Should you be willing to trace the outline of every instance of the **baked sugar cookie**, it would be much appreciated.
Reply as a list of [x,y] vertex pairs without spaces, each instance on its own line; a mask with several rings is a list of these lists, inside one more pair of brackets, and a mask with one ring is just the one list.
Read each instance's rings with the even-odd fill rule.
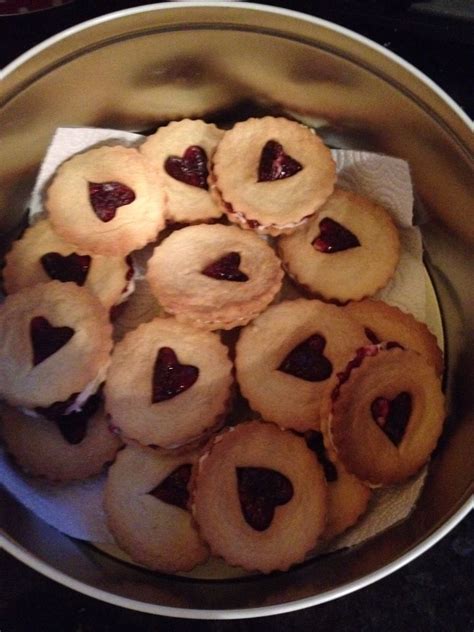
[[314,547],[324,529],[327,509],[327,489],[322,469],[303,439],[272,424],[256,421],[242,423],[218,435],[207,452],[200,459],[193,487],[193,513],[201,534],[210,547],[212,553],[222,557],[230,564],[240,566],[250,571],[270,572],[274,570],[287,570],[291,565],[302,561],[307,553]]
[[230,403],[232,379],[232,366],[227,349],[215,333],[197,330],[182,324],[171,318],[156,318],[129,333],[115,346],[105,388],[106,407],[112,418],[112,424],[119,429],[125,439],[134,440],[144,445],[151,445],[166,448],[176,448],[195,440],[209,432],[222,423]]
[[445,414],[445,405],[440,381],[433,367],[416,351],[403,349],[390,344],[384,345],[371,345],[361,348],[339,377],[339,382],[329,397],[327,420],[323,427],[328,443],[334,450],[346,469],[361,480],[373,485],[389,485],[402,482],[417,472],[428,460],[435,447],[442,430]]
[[7,450],[26,473],[45,478],[54,482],[63,482],[84,479],[100,473],[104,466],[113,461],[121,443],[120,439],[110,431],[102,405],[98,402],[91,410],[62,417],[54,421],[41,417],[33,418],[18,409],[4,405],[0,409],[0,421],[1,435]]
[[120,452],[114,464],[109,470],[104,493],[104,503],[108,525],[118,544],[134,561],[151,569],[169,573],[189,570],[208,559],[208,550],[194,526],[188,506],[188,483],[198,455],[191,453],[180,456],[165,454],[152,449],[130,444]]
[[118,145],[98,147],[73,156],[59,167],[45,193],[45,205],[54,230],[65,240],[90,253],[115,256],[124,256],[154,240],[165,224],[165,195],[162,182],[159,175],[137,149]]
[[227,329],[246,324],[266,308],[280,289],[283,276],[283,271],[279,260],[270,246],[258,236],[234,226],[225,226],[217,224],[186,227],[173,233],[158,246],[148,263],[147,277],[152,291],[163,308],[180,320],[204,329]]
[[349,317],[338,307],[315,300],[298,299],[291,301],[286,301],[270,307],[242,331],[236,346],[236,375],[242,394],[248,401],[252,409],[261,414],[264,419],[274,422],[284,428],[289,428],[302,432],[320,427],[320,405],[327,389],[331,387],[339,371],[343,370],[357,348],[367,343],[363,327]]
[[287,272],[297,283],[314,296],[343,303],[349,300],[358,300],[374,294],[388,283],[395,271],[400,255],[400,244],[398,231],[388,211],[368,198],[337,188],[317,214],[291,235],[282,236],[278,241],[278,250]]
[[3,273],[4,286],[7,294],[13,293],[23,288],[54,280],[65,282],[73,282],[87,289],[93,294],[108,308],[121,301],[124,295],[128,294],[133,275],[133,268],[130,261],[123,257],[108,257],[101,255],[95,255],[79,250],[72,244],[66,242],[54,232],[49,221],[44,218],[27,229],[21,238],[13,243],[11,250],[7,253]]
[[211,160],[217,145],[225,132],[212,124],[199,120],[185,119],[172,122],[165,126],[161,127],[140,146],[140,151],[162,176],[166,193],[166,202],[167,216],[174,222],[189,224],[216,219],[222,215],[222,209],[215,202],[210,193],[208,180]]
[[242,227],[253,229],[265,234],[276,235],[294,230],[316,212],[333,191],[336,177],[335,164],[328,149],[314,131],[296,122],[280,117],[266,117],[259,119],[252,118],[236,124],[231,130],[226,131],[216,150],[213,160],[213,174],[215,193],[220,199],[228,218]]
[[363,325],[369,339],[375,344],[385,341],[397,342],[402,347],[415,350],[425,357],[428,362],[434,366],[437,373],[441,375],[443,371],[443,356],[436,339],[425,324],[419,321],[411,314],[403,311],[396,307],[379,300],[367,299],[360,301],[352,301],[343,307],[344,311]]
[[56,280],[24,289],[7,297],[0,309],[0,396],[10,404],[30,408],[47,408],[64,404],[71,412],[96,391],[104,380],[109,363],[112,346],[112,330],[106,308],[87,290],[71,282],[64,283]]

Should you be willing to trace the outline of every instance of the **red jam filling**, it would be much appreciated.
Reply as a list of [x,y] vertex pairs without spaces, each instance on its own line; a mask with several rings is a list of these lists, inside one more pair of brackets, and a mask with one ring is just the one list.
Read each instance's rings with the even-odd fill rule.
[[334,464],[327,456],[322,433],[317,431],[309,431],[305,433],[305,440],[309,449],[313,451],[323,469],[325,478],[327,482],[335,482],[338,478],[337,470]]
[[269,140],[263,147],[258,168],[258,182],[273,181],[293,176],[298,172],[303,169],[302,165],[292,157],[285,153],[281,144],[274,140]]
[[207,163],[207,156],[205,150],[199,146],[192,145],[186,149],[182,157],[176,156],[170,156],[165,160],[164,167],[168,175],[181,182],[203,189],[208,190],[208,177],[209,175]]
[[33,356],[33,366],[36,366],[58,351],[71,339],[75,332],[73,328],[67,327],[53,327],[46,318],[39,316],[33,318],[30,323],[30,336],[32,344]]
[[199,369],[192,365],[184,365],[180,363],[173,349],[166,347],[161,347],[158,352],[154,367],[152,381],[152,403],[157,403],[171,399],[190,388],[198,379]]
[[242,512],[247,523],[257,531],[264,531],[271,525],[276,507],[287,503],[293,498],[293,485],[289,479],[275,470],[259,467],[237,467],[236,472],[239,498]]
[[314,382],[324,381],[329,378],[332,373],[333,368],[331,362],[322,354],[326,345],[326,341],[324,337],[318,334],[314,334],[298,345],[289,353],[278,368],[281,371],[307,381]]
[[395,446],[398,446],[401,442],[405,433],[410,417],[412,409],[412,399],[410,393],[403,391],[391,400],[384,397],[379,397],[374,400],[371,405],[371,411],[372,417],[377,424]]
[[43,255],[40,259],[40,263],[47,274],[51,279],[58,280],[62,282],[75,282],[78,286],[83,286],[87,277],[91,263],[91,257],[88,255],[80,255],[74,253],[64,256],[56,252],[50,252]]
[[112,181],[113,182],[97,183],[89,182],[89,195],[91,204],[96,215],[103,222],[108,222],[114,219],[118,208],[132,203],[135,199],[135,193],[127,186],[121,183]]
[[153,496],[162,501],[180,508],[186,510],[188,505],[189,497],[188,484],[191,476],[192,464],[183,464],[177,468],[166,477],[161,483],[148,493]]
[[241,258],[239,252],[230,252],[206,267],[202,270],[202,274],[218,280],[224,280],[236,282],[245,282],[248,280],[248,276],[239,269]]
[[73,393],[65,402],[55,402],[51,406],[43,408],[39,407],[35,408],[36,412],[46,418],[56,423],[64,439],[69,443],[73,445],[81,443],[86,436],[87,432],[88,422],[98,409],[101,401],[101,392],[99,391],[87,399],[82,406],[80,411],[65,414],[67,409],[73,404],[79,394]]
[[324,253],[331,254],[360,246],[360,242],[353,233],[343,226],[329,217],[325,217],[319,222],[320,234],[313,240],[312,245],[316,250]]

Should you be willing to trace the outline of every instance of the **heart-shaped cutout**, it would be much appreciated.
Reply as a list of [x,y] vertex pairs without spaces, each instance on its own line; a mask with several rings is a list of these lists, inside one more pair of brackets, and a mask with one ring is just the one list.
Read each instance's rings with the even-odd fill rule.
[[326,343],[325,338],[319,334],[314,334],[295,347],[286,357],[278,368],[281,371],[307,381],[314,382],[324,381],[329,378],[332,373],[333,368],[331,362],[323,354]]
[[180,363],[173,349],[166,347],[161,347],[158,352],[154,367],[152,379],[152,403],[157,403],[168,400],[189,389],[197,381],[199,374],[199,369],[192,365],[184,365]]
[[241,509],[246,522],[254,529],[258,531],[264,531],[271,525],[276,507],[287,503],[293,498],[293,486],[290,480],[282,474],[272,469],[260,467],[236,467],[238,491]]
[[74,282],[79,286],[83,286],[86,280],[89,270],[92,258],[88,255],[79,255],[76,253],[72,253],[66,256],[56,252],[50,252],[43,255],[40,259],[41,265],[50,278],[56,280],[63,282]]
[[262,150],[258,170],[258,182],[273,181],[290,177],[294,175],[298,172],[303,169],[302,165],[292,157],[285,153],[281,144],[274,140],[269,140],[264,146]]
[[207,163],[207,156],[205,150],[199,146],[193,145],[186,149],[182,157],[176,156],[169,156],[164,163],[165,170],[170,176],[179,181],[203,189],[208,190],[208,177],[209,175]]
[[103,222],[109,222],[114,218],[119,207],[131,204],[135,199],[135,193],[127,186],[119,182],[111,181],[112,182],[97,183],[89,182],[89,195],[91,204],[94,211],[98,218]]
[[210,264],[202,270],[202,274],[218,280],[224,280],[236,282],[244,282],[248,281],[248,276],[239,269],[241,258],[239,253],[235,252],[231,252]]
[[318,251],[329,254],[339,252],[360,246],[360,242],[354,234],[342,225],[329,217],[324,217],[319,223],[320,234],[312,241],[312,246]]
[[191,476],[192,464],[182,464],[172,472],[157,486],[148,493],[151,495],[164,502],[186,510],[188,505],[189,497],[188,485]]
[[322,433],[317,431],[307,431],[305,434],[305,440],[308,447],[314,453],[324,472],[325,478],[327,482],[334,482],[338,480],[337,470],[333,462],[328,457],[325,447]]
[[75,332],[73,328],[67,327],[53,327],[46,318],[39,316],[33,318],[30,323],[30,336],[32,344],[33,354],[33,366],[36,366],[58,351],[71,339]]
[[405,433],[410,417],[412,409],[412,399],[410,393],[403,391],[391,400],[385,397],[379,397],[374,400],[371,405],[371,413],[373,418],[376,423],[395,446],[398,446],[401,442]]
[[88,422],[98,409],[102,398],[101,390],[91,396],[81,405],[81,410],[67,414],[66,411],[75,402],[79,394],[74,392],[67,400],[60,402],[56,402],[48,407],[43,408],[39,407],[35,408],[36,412],[47,419],[56,423],[64,439],[69,443],[73,445],[81,443],[87,434]]

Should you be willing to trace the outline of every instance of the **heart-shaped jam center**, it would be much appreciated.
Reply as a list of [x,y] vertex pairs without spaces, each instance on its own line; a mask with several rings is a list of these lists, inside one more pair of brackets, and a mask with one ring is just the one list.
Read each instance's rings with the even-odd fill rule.
[[383,431],[392,443],[397,446],[401,443],[410,418],[412,407],[412,399],[410,393],[403,391],[391,400],[384,397],[379,397],[374,400],[371,405],[371,413],[374,420]]
[[148,493],[165,503],[173,505],[182,509],[187,509],[189,498],[188,484],[191,476],[192,464],[183,464],[170,473],[161,483]]
[[258,170],[258,182],[273,181],[290,177],[303,169],[302,165],[292,157],[285,153],[281,144],[274,140],[267,141],[262,150]]
[[242,512],[247,523],[254,529],[258,531],[264,531],[269,527],[273,519],[275,507],[288,503],[293,498],[293,486],[290,480],[279,472],[274,470],[261,467],[237,467],[236,472],[239,498]]
[[360,246],[360,242],[354,234],[346,228],[334,220],[329,217],[324,217],[319,223],[320,234],[313,240],[312,245],[316,250],[324,253],[331,254]]
[[335,482],[338,478],[337,470],[333,462],[328,458],[324,444],[322,433],[317,431],[309,431],[305,433],[305,438],[308,448],[314,452],[318,461],[322,467],[324,472],[325,478],[327,482]]
[[114,218],[119,207],[127,205],[131,203],[135,200],[135,193],[127,186],[118,182],[113,181],[111,182],[97,183],[89,182],[89,195],[91,204],[95,213],[100,220],[104,222],[109,222]]
[[39,316],[33,318],[30,323],[30,336],[32,344],[33,354],[33,367],[39,364],[55,353],[60,349],[71,339],[74,334],[74,329],[69,327],[53,327],[46,318]]
[[173,349],[166,347],[161,347],[158,352],[154,367],[152,381],[152,403],[158,403],[172,398],[189,389],[198,379],[199,369],[192,365],[184,365],[180,363]]
[[92,258],[88,255],[79,255],[74,253],[64,256],[56,252],[50,252],[43,255],[40,259],[41,265],[50,278],[56,280],[63,282],[75,282],[78,286],[83,286],[86,280],[89,270]]
[[207,164],[207,156],[205,150],[199,146],[193,145],[186,149],[182,157],[176,156],[169,156],[164,163],[165,170],[170,176],[179,181],[203,189],[208,190],[208,178],[209,174]]
[[324,381],[331,376],[333,368],[331,362],[323,354],[326,343],[325,338],[318,334],[314,334],[295,347],[286,357],[278,368],[281,371],[307,381],[314,382]]
[[73,445],[81,443],[86,436],[89,419],[95,414],[99,407],[102,396],[100,390],[88,398],[81,406],[80,410],[66,414],[66,410],[74,403],[78,396],[78,393],[74,393],[66,400],[62,402],[56,402],[48,407],[36,407],[35,411],[42,416],[56,423],[64,439],[69,443]]
[[239,269],[241,258],[239,252],[231,252],[210,264],[202,270],[202,274],[218,280],[224,280],[236,282],[245,282],[248,280],[248,276]]

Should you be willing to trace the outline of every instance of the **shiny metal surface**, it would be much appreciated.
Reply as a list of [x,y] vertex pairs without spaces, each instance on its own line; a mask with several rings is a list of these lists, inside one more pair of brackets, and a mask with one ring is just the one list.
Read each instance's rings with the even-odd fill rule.
[[286,112],[318,122],[320,132],[329,144],[383,152],[409,160],[418,197],[417,220],[422,226],[427,265],[436,291],[444,320],[448,368],[446,384],[450,412],[443,440],[431,463],[427,484],[411,518],[358,548],[307,563],[287,573],[235,581],[207,582],[166,577],[122,564],[81,543],[70,540],[41,522],[5,494],[1,498],[0,520],[5,548],[38,570],[78,590],[130,608],[169,615],[208,618],[258,616],[300,608],[335,598],[382,577],[424,551],[467,513],[472,502],[473,460],[473,351],[472,329],[474,302],[472,281],[474,230],[473,207],[473,137],[471,124],[456,105],[429,80],[387,51],[337,26],[296,13],[248,4],[214,3],[170,3],[126,11],[98,19],[53,38],[5,69],[0,90],[0,229],[6,234],[16,226],[24,212],[35,175],[54,128],[60,125],[115,127],[137,131],[152,129],[161,121],[188,116],[204,116],[211,121],[229,121],[263,111]]

